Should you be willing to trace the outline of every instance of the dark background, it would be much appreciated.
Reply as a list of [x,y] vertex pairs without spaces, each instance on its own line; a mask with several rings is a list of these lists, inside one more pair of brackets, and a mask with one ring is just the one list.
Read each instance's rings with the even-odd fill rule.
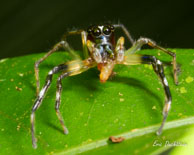
[[[110,21],[110,22],[115,23],[122,22],[132,34],[133,38],[137,39],[141,36],[149,37],[162,46],[170,48],[194,48],[194,9],[194,5],[192,1],[183,0],[185,1],[172,0],[170,1],[160,0],[161,1],[154,0],[150,1],[144,0],[145,1],[132,0],[94,0],[96,1],[88,0],[40,0],[42,1],[35,0],[5,1],[1,0],[0,5],[0,58],[19,56],[33,53],[46,52],[57,42],[59,41],[64,32],[77,28],[87,28],[88,25]],[[80,42],[82,41],[70,41],[74,48],[79,50]],[[80,35],[76,38],[80,39]]]

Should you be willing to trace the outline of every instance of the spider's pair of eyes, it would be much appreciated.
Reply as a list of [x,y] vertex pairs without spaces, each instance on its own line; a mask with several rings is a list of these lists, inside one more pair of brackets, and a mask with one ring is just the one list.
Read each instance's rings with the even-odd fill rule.
[[114,27],[106,26],[104,26],[102,30],[102,31],[101,33],[101,29],[97,27],[90,28],[87,30],[89,34],[93,34],[95,36],[100,36],[102,33],[106,35],[110,35],[111,33],[114,29]]

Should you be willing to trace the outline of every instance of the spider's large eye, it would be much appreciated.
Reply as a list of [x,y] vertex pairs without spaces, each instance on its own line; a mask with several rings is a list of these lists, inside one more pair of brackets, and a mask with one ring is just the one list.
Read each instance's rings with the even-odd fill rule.
[[94,36],[99,36],[101,34],[101,30],[97,27],[94,27],[92,32]]
[[103,31],[103,32],[105,35],[109,35],[111,33],[111,29],[107,26],[104,26]]

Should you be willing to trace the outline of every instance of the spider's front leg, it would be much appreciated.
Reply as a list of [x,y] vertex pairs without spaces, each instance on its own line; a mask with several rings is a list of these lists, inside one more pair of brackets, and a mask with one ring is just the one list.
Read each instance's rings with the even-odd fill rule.
[[67,50],[72,56],[73,58],[80,59],[78,55],[75,54],[73,50],[69,47],[69,44],[65,41],[61,41],[55,45],[54,46],[52,49],[41,58],[37,61],[35,63],[34,68],[35,72],[36,86],[37,86],[36,89],[36,93],[38,96],[40,88],[39,72],[39,67],[40,63],[41,63],[46,59],[53,53],[57,51],[61,48],[63,48]]
[[146,64],[152,64],[153,68],[155,72],[158,76],[159,77],[164,89],[165,93],[165,104],[163,110],[163,120],[161,125],[158,131],[157,130],[157,135],[160,135],[162,131],[164,125],[168,115],[169,110],[170,110],[172,99],[170,91],[167,80],[165,76],[163,67],[162,62],[155,57],[155,56],[146,55],[130,54],[132,55],[125,56],[123,61],[122,64],[129,65]]
[[64,73],[58,78],[57,83],[56,103],[55,107],[58,118],[59,119],[62,126],[65,134],[69,133],[68,132],[67,128],[66,128],[62,117],[59,110],[60,105],[61,101],[60,99],[61,97],[62,84],[61,81],[64,77],[76,75],[81,73],[96,65],[93,59],[89,58],[87,59],[82,61],[80,60],[74,60],[69,62],[65,64],[62,64],[58,66],[53,68],[48,74],[47,79],[46,77],[46,82],[44,86],[41,90],[36,100],[32,109],[31,116],[31,125],[32,143],[34,148],[38,147],[37,146],[35,135],[35,124],[34,126],[35,120],[35,113],[36,111],[40,106],[48,89],[50,86],[52,80],[52,76],[60,71],[64,71]]
[[126,27],[122,24],[114,24],[113,26],[116,28],[121,28],[127,37],[129,41],[130,41],[132,45],[134,44],[134,40],[129,32]]
[[173,66],[174,80],[175,84],[178,85],[178,70],[176,62],[176,54],[156,44],[155,42],[148,38],[141,38],[137,40],[133,45],[133,46],[126,51],[125,54],[127,56],[131,54],[135,53],[140,49],[141,49],[142,46],[146,44],[150,46],[151,47],[158,49],[173,57],[173,61],[172,62]]
[[62,40],[66,40],[67,37],[71,35],[80,35],[81,34],[82,45],[83,49],[84,57],[87,58],[89,57],[88,53],[87,44],[86,46],[87,36],[87,32],[81,29],[79,30],[71,31],[63,35]]
[[36,92],[38,96],[40,88],[39,71],[39,65],[53,53],[57,51],[61,48],[63,48],[68,51],[70,55],[71,55],[73,59],[77,59],[81,60],[80,56],[79,55],[75,53],[75,51],[71,48],[66,40],[66,37],[70,35],[74,35],[81,34],[83,48],[84,54],[87,58],[88,56],[88,52],[86,44],[87,33],[85,31],[81,30],[77,30],[75,31],[71,31],[65,34],[62,39],[61,41],[54,45],[54,47],[50,50],[41,58],[37,61],[36,61],[34,66],[35,74],[36,84],[37,88],[36,86]]

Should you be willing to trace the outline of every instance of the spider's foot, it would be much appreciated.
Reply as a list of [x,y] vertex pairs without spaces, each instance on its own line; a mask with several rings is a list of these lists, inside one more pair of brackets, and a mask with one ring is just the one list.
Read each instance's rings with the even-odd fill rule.
[[162,131],[162,127],[161,129],[160,127],[156,133],[157,136],[161,135]]
[[37,149],[37,143],[36,142],[32,142],[33,148],[36,149]]
[[65,125],[65,124],[59,110],[57,108],[56,113],[58,118],[63,129],[63,133],[66,134],[70,133],[69,132],[66,126]]
[[64,134],[68,135],[67,134],[69,133],[68,129],[64,126],[63,125]]

